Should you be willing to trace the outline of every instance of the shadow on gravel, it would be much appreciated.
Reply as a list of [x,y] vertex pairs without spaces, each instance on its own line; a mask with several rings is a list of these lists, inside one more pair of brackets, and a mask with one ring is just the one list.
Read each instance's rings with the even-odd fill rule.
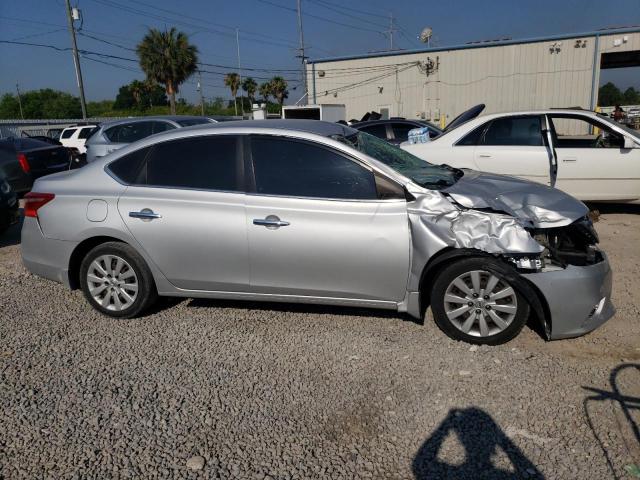
[[590,211],[597,211],[601,214],[640,214],[640,205],[628,204],[600,203],[587,202],[586,204]]
[[[636,442],[636,449],[640,444],[640,426],[632,415],[632,411],[636,410],[640,412],[640,397],[626,395],[620,391],[618,376],[623,372],[627,372],[634,375],[635,380],[640,383],[640,364],[632,363],[625,363],[617,366],[612,370],[609,379],[611,387],[611,391],[590,387],[581,387],[594,395],[585,397],[583,404],[584,413],[589,427],[601,449],[614,479],[622,478],[615,471],[612,460],[606,447],[594,426],[591,415],[588,408],[590,402],[598,402],[611,401],[617,403],[620,408]],[[640,478],[640,470],[637,463],[635,466],[631,465],[627,467],[629,472],[635,477]],[[623,426],[618,423],[618,427],[623,439],[627,439],[623,430]],[[626,444],[627,450],[631,456],[633,446]]]
[[21,214],[19,223],[12,226],[2,234],[0,234],[0,248],[19,244],[20,242],[22,224],[23,218]]
[[[502,430],[488,413],[478,408],[472,407],[467,409],[453,409],[417,452],[412,463],[412,469],[416,480],[448,478],[498,479],[544,478],[544,476]],[[438,455],[446,438],[451,434],[455,435],[465,451],[463,458],[454,465],[439,460]],[[498,468],[492,463],[492,459],[501,449],[511,463],[511,471]]]
[[189,301],[188,306],[196,308],[226,308],[296,313],[326,314],[337,315],[346,315],[362,317],[393,318],[422,324],[424,322],[407,314],[391,310],[374,309],[344,306],[319,305],[295,303],[265,302],[208,299],[196,298]]

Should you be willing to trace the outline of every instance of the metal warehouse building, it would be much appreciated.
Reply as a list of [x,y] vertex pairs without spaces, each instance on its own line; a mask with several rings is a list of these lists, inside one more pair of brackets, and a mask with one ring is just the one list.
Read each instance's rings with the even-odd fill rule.
[[514,110],[577,106],[593,110],[597,105],[597,94],[601,69],[640,66],[640,26],[521,40],[502,40],[408,51],[394,51],[352,56],[309,60],[307,64],[309,103],[320,104],[345,104],[347,119],[360,119],[366,112],[374,110],[389,116],[426,119],[435,122],[446,123],[464,110],[478,103],[486,103],[486,113]]

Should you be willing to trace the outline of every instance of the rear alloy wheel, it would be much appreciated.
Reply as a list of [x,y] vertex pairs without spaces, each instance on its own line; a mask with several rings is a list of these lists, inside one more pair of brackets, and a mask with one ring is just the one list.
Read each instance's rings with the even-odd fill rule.
[[504,343],[517,336],[525,324],[529,313],[528,303],[509,281],[505,266],[492,259],[466,259],[446,267],[436,280],[432,294],[431,303],[435,319],[440,328],[452,338],[472,343],[494,345]]
[[80,273],[83,292],[93,307],[102,313],[113,317],[130,318],[138,315],[154,302],[157,297],[151,274],[143,259],[128,245],[117,242],[110,242],[98,246],[89,252],[82,263]]

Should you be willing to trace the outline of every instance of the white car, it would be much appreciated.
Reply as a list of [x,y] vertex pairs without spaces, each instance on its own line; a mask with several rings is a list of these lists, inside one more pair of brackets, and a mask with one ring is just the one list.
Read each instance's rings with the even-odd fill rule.
[[576,109],[557,109],[490,114],[478,117],[485,105],[479,105],[457,117],[441,135],[428,143],[411,144],[403,143],[402,148],[428,162],[520,177],[556,187],[583,201],[605,201],[625,203],[640,203],[640,133],[594,112]]
[[76,149],[80,154],[86,153],[86,149],[85,144],[86,140],[97,126],[98,125],[83,125],[81,126],[67,127],[60,134],[59,140],[64,147]]

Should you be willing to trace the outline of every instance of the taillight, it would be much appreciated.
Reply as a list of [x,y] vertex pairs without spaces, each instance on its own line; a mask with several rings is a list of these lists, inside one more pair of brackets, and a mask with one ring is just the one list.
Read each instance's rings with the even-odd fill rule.
[[31,169],[26,156],[24,153],[18,153],[17,156],[18,161],[22,169],[25,173],[29,173]]
[[51,193],[47,193],[29,192],[24,197],[25,202],[24,207],[24,217],[30,217],[37,218],[37,212],[39,208],[40,208],[55,198],[55,195]]

